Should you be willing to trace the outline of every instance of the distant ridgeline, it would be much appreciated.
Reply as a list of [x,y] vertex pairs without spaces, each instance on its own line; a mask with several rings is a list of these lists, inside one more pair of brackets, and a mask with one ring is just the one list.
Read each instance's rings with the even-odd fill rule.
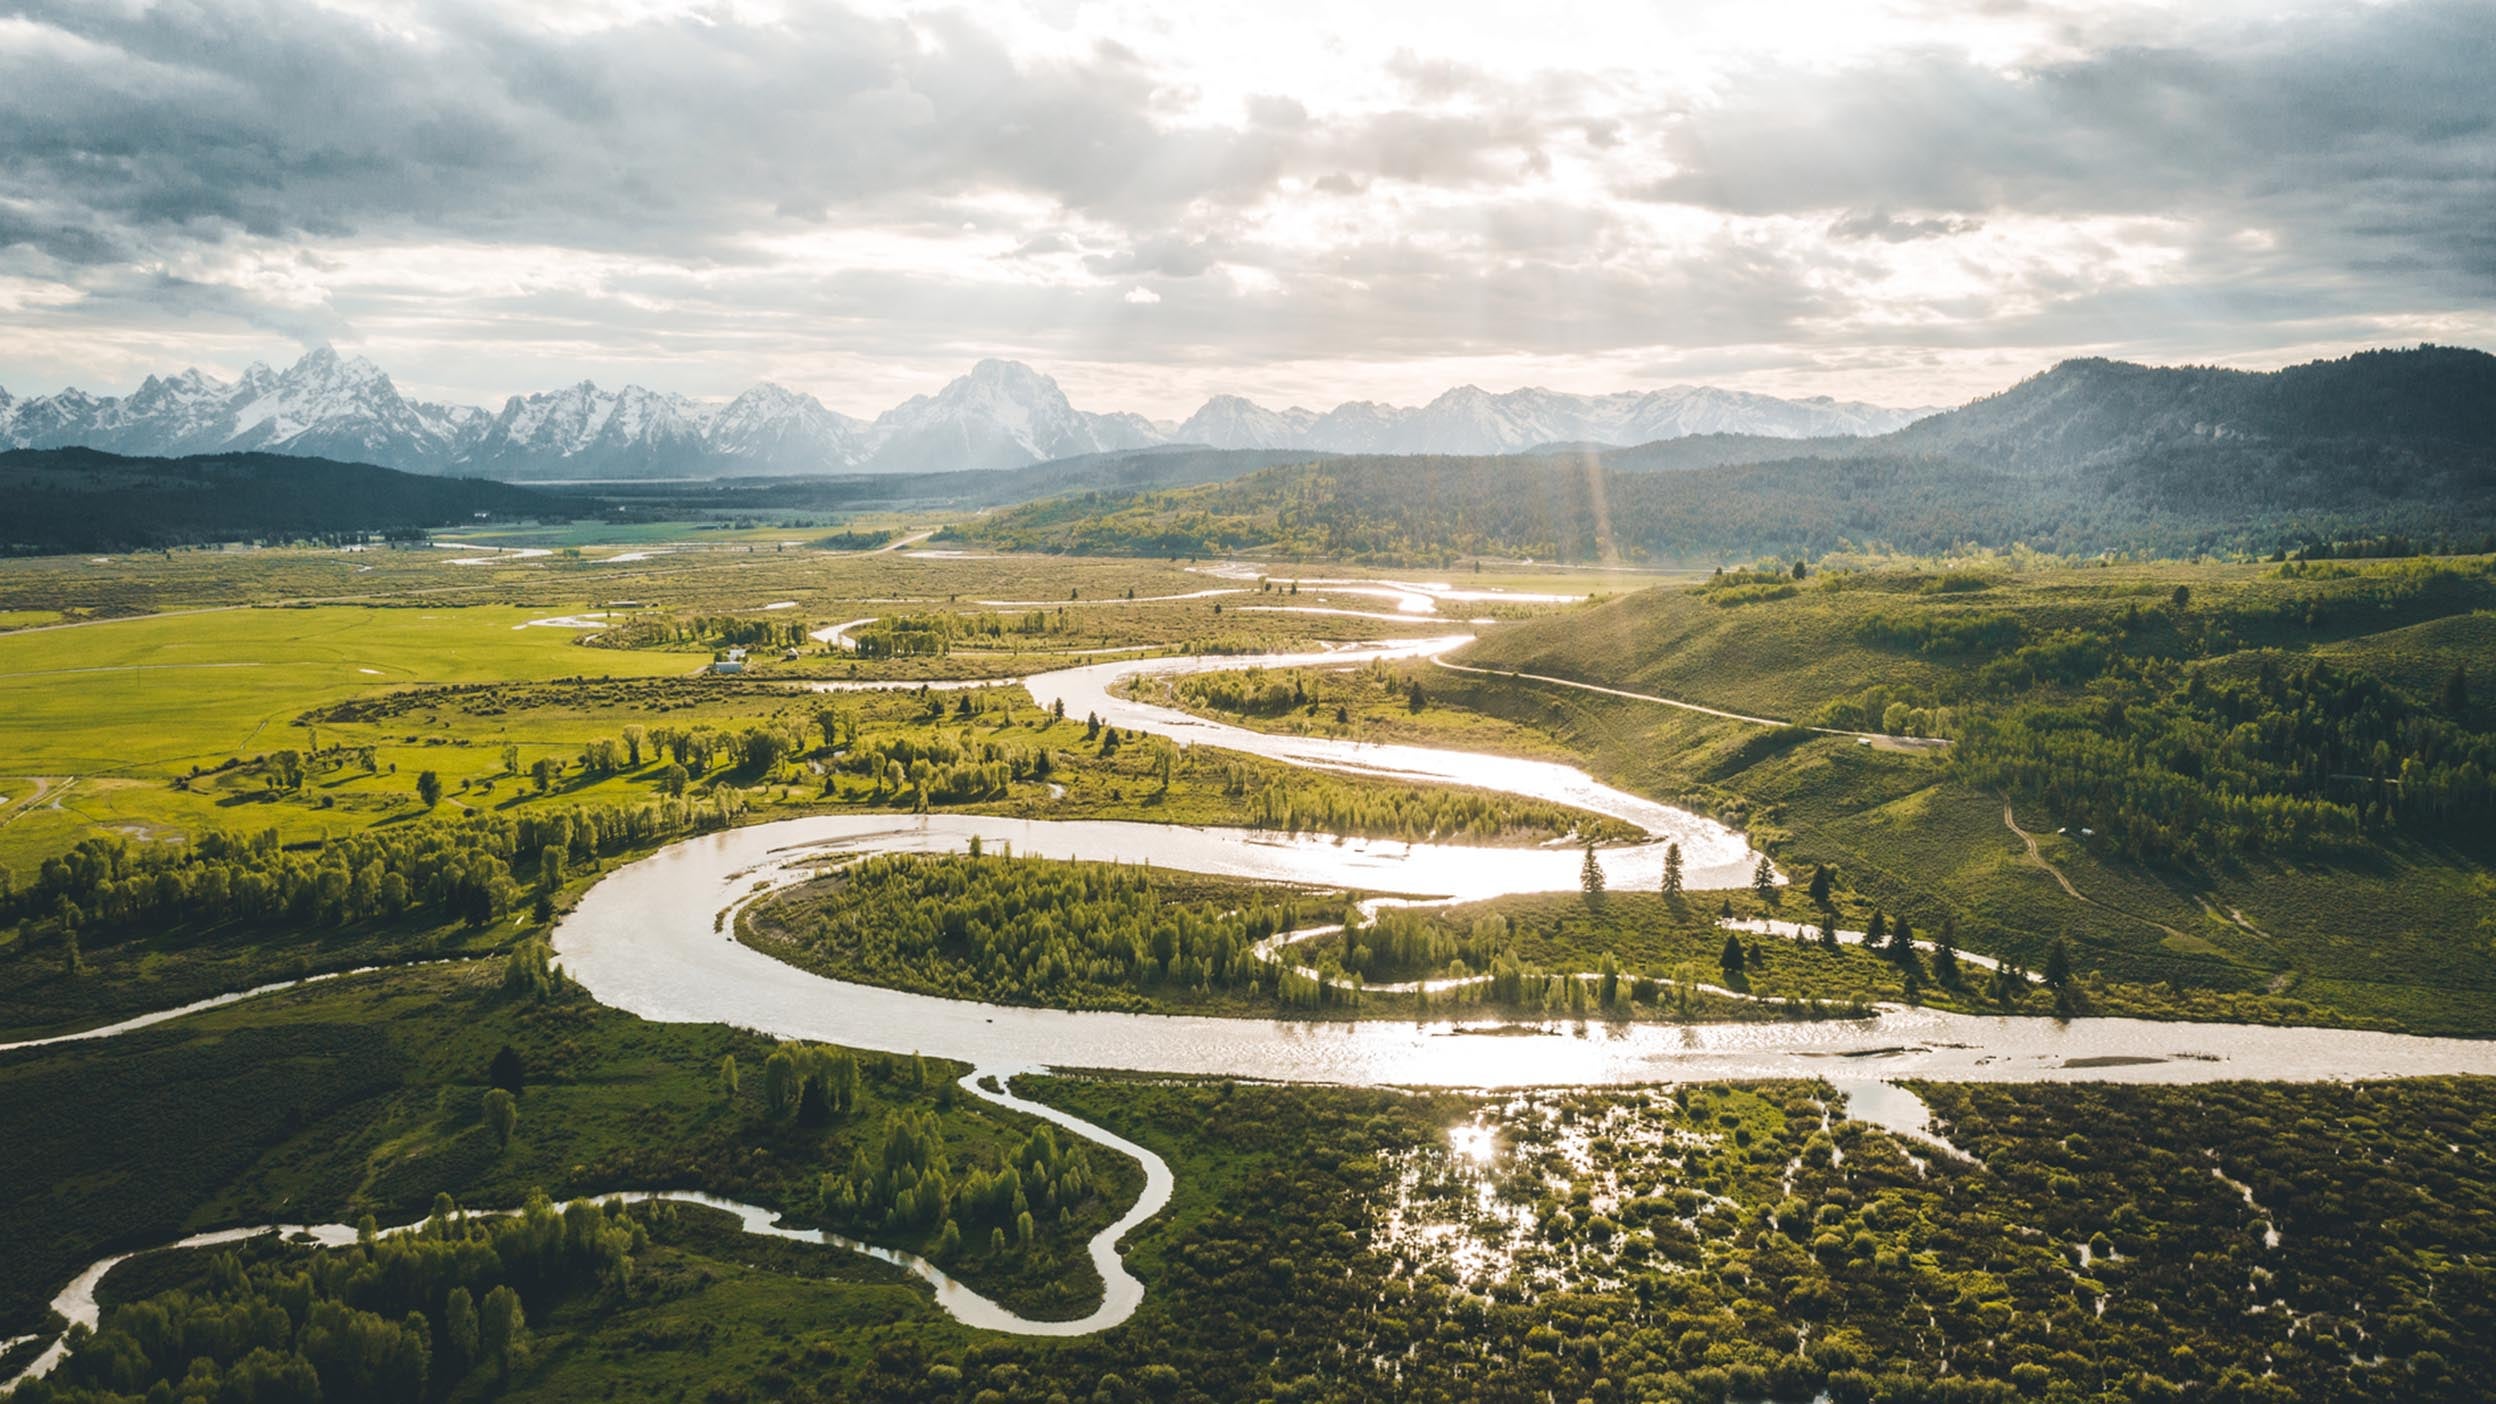
[[2005,392],[1878,437],[1792,440],[1708,434],[1609,451],[1569,450],[1486,457],[1351,457],[1265,469],[1223,484],[1126,492],[1100,491],[1039,502],[959,527],[954,535],[986,545],[1059,551],[1197,555],[1247,552],[1413,564],[1449,563],[1472,555],[1699,564],[1860,548],[1922,552],[2021,543],[2052,554],[2330,551],[2333,543],[2372,542],[2427,549],[2496,549],[2496,355],[2433,346],[2363,354],[2266,373],[2070,360]]
[[488,481],[424,476],[369,465],[260,453],[240,453],[173,459],[134,458],[82,448],[0,451],[0,551],[16,553],[129,550],[225,541],[323,539],[350,536],[420,536],[425,529],[474,521],[480,513],[499,518],[562,515],[572,509],[545,494]]
[[1165,556],[1247,553],[1405,564],[1446,564],[1477,556],[1700,565],[1856,549],[1923,553],[2020,544],[2053,554],[2356,553],[2496,549],[2496,356],[2458,348],[2374,352],[2267,373],[2070,360],[2001,394],[1879,436],[1800,439],[1709,433],[1614,449],[1580,445],[1477,458],[1166,446],[1087,454],[1001,470],[517,487],[262,452],[153,460],[75,448],[0,452],[0,551],[98,551],[212,542],[405,533],[491,516],[643,521],[897,506],[1010,509],[959,522],[947,538],[1022,550]]

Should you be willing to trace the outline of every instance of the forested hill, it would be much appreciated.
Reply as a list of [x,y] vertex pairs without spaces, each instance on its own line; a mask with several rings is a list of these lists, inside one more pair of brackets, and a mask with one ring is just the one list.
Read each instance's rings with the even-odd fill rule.
[[1921,421],[1869,443],[1877,452],[1945,455],[2014,471],[2042,473],[2100,463],[2179,444],[2343,445],[2365,451],[2391,446],[2429,459],[2473,461],[2484,474],[2491,445],[2496,445],[2496,356],[2470,349],[2427,346],[2411,350],[2379,350],[2262,373],[2199,367],[2157,368],[2100,359],[2069,360],[2000,394]]
[[1996,396],[1871,440],[1764,441],[1725,437],[1613,451],[1456,458],[1355,457],[1269,469],[1226,484],[1173,491],[1087,494],[1000,513],[964,529],[973,540],[1031,549],[1193,554],[1254,551],[1420,564],[1480,555],[1698,563],[1869,547],[1925,552],[1974,543],[2070,553],[2253,551],[2389,536],[2476,547],[2496,528],[2496,356],[2431,347],[2370,353],[2268,373],[2150,368],[2097,360],[2068,362]]
[[0,452],[0,550],[15,553],[122,550],[232,540],[260,541],[413,530],[473,521],[479,512],[501,517],[564,514],[565,504],[543,494],[488,481],[424,476],[368,465],[271,454],[247,453],[170,459],[134,458],[81,448]]

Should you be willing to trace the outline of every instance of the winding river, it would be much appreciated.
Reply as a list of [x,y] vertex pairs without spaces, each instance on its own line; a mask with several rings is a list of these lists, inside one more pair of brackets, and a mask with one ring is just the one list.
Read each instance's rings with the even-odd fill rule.
[[[612,872],[554,930],[559,965],[600,1002],[653,1021],[726,1023],[780,1037],[960,1060],[974,1067],[967,1089],[1139,1160],[1148,1177],[1140,1200],[1090,1245],[1106,1291],[1101,1307],[1076,1322],[1026,1321],[908,1254],[869,1250],[936,1283],[938,1304],[974,1326],[1059,1336],[1109,1328],[1131,1315],[1144,1290],[1119,1259],[1117,1242],[1168,1203],[1171,1172],[1151,1151],[1004,1089],[1014,1074],[1055,1067],[1346,1084],[1511,1087],[1824,1077],[1849,1094],[1849,1112],[1904,1135],[1931,1139],[1922,1106],[1894,1080],[2185,1082],[2251,1078],[2293,1081],[2496,1073],[2496,1043],[2357,1031],[2093,1018],[2070,1021],[1885,1007],[1866,1019],[1702,1025],[1269,1020],[1046,1010],[952,1000],[830,979],[785,965],[732,939],[735,910],[846,855],[963,852],[972,841],[1025,856],[1149,864],[1192,872],[1463,900],[1577,888],[1582,854],[1576,847],[1481,848],[1114,821],[1054,821],[951,815],[811,815],[686,840]],[[1740,834],[1711,820],[1620,791],[1560,763],[1247,731],[1116,693],[1121,680],[1246,667],[1324,667],[1439,655],[1468,640],[1460,634],[1304,654],[1111,661],[1036,675],[1024,682],[1036,700],[1119,727],[1379,780],[1459,783],[1567,804],[1631,823],[1651,837],[1599,852],[1611,886],[1650,889],[1659,879],[1665,842],[1679,842],[1692,888],[1745,885],[1759,857]],[[82,1276],[58,1304],[93,1322],[93,1289],[109,1262]],[[777,1230],[762,1209],[705,1199],[739,1214],[749,1230],[840,1243],[809,1231]]]
[[736,829],[683,842],[618,870],[591,890],[555,931],[560,965],[602,1002],[656,1021],[729,1023],[784,1037],[956,1059],[1001,1074],[1052,1067],[1339,1083],[1481,1087],[1617,1084],[1678,1080],[1845,1076],[1973,1081],[2111,1080],[2174,1083],[2250,1078],[2293,1081],[2496,1072],[2496,1042],[2343,1030],[2095,1018],[2067,1021],[1890,1007],[1864,1019],[1700,1025],[1268,1020],[1052,1010],[975,1003],[841,981],[798,970],[733,940],[723,914],[771,889],[807,879],[830,857],[880,853],[965,851],[971,839],[1024,856],[1149,863],[1199,873],[1468,897],[1576,888],[1577,850],[1478,850],[1103,821],[1041,821],[962,816],[816,816]]

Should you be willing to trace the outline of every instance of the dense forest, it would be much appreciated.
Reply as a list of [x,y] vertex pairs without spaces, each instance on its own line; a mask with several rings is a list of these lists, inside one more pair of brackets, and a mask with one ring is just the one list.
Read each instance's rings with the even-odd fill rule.
[[119,833],[88,838],[24,874],[0,867],[0,982],[0,1028],[34,1030],[120,1016],[280,978],[495,949],[512,939],[508,918],[541,924],[552,918],[556,893],[615,854],[733,823],[746,811],[743,791],[723,787],[706,796],[433,819],[342,835],[312,848],[285,848],[272,830],[243,834],[206,830],[180,845],[134,843]]
[[2079,555],[2113,550],[2180,557],[2207,552],[2266,553],[2397,534],[2423,545],[2476,547],[2496,537],[2496,431],[2484,406],[2496,400],[2496,356],[2431,347],[2355,356],[2264,375],[2071,361],[1995,397],[1870,440],[1714,441],[1613,451],[1469,458],[1350,457],[1270,468],[1223,484],[1133,492],[1091,491],[1030,504],[956,528],[963,539],[1022,549],[1191,556],[1253,551],[1312,558],[1440,565],[1476,556],[1698,564],[1846,550],[1942,551],[1973,544]]
[[30,553],[146,549],[216,542],[357,541],[369,538],[422,539],[423,529],[471,523],[483,515],[504,518],[568,515],[565,505],[538,492],[478,479],[443,478],[371,466],[273,454],[244,453],[173,459],[130,458],[87,448],[0,451],[0,489],[9,503],[0,551]]
[[2115,664],[2091,680],[2079,698],[2031,701],[1967,717],[1955,755],[1972,782],[2036,798],[2051,812],[2106,834],[2127,855],[2156,862],[2214,863],[2249,854],[2355,855],[2368,832],[2409,825],[2427,838],[2482,831],[2496,816],[2496,733],[2472,729],[2467,685],[2459,680],[2440,700],[2412,699],[2370,674],[2312,661],[2287,667],[2266,657],[2252,680],[2213,679],[2205,669]]

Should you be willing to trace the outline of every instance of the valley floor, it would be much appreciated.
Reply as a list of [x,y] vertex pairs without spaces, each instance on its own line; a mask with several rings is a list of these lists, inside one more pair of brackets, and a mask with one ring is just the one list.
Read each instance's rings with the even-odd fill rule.
[[[1617,817],[1530,797],[1296,766],[1057,714],[1011,680],[1100,653],[1313,653],[1380,634],[1480,633],[1452,670],[1426,659],[1231,669],[1134,682],[1128,695],[1262,732],[1580,764],[1643,806],[1659,800],[1722,820],[1771,854],[1785,882],[1754,887],[1738,871],[1672,895],[1639,885],[1513,892],[1434,910],[1369,907],[1347,876],[1288,888],[1136,864],[943,849],[853,860],[712,925],[731,939],[821,975],[1004,1005],[1316,1019],[1519,1019],[1598,1043],[1605,1024],[1846,1019],[1875,1004],[2496,1034],[2489,860],[2467,833],[2376,821],[2360,847],[2177,864],[2128,854],[2056,801],[1982,775],[1959,738],[1981,713],[2102,705],[2131,677],[1989,692],[1972,681],[2011,633],[1970,657],[1883,642],[1971,613],[2023,619],[2027,642],[2171,598],[2155,629],[2198,630],[2204,687],[2327,659],[2411,700],[2455,668],[2483,698],[2477,580],[2288,579],[2257,566],[2042,574],[1713,599],[1704,581],[1591,603],[1528,579],[1462,601],[1438,583],[1252,567],[564,543],[462,565],[314,551],[0,564],[0,704],[23,722],[0,786],[0,1042],[90,1027],[270,979],[390,967],[268,994],[135,1032],[0,1052],[0,1379],[57,1336],[47,1304],[83,1266],[181,1233],[275,1221],[404,1223],[457,1204],[553,1204],[510,1221],[442,1212],[407,1238],[318,1247],[263,1238],[132,1259],[103,1278],[98,1328],[14,1397],[2466,1399],[2491,1366],[2488,1302],[2496,1083],[2448,1077],[2359,1084],[1874,1081],[1883,1060],[1846,1058],[1825,1074],[1576,1090],[1272,1086],[1231,1079],[1054,1071],[1012,1077],[1059,1125],[963,1090],[971,1070],[905,1048],[780,1042],[718,1023],[644,1020],[588,995],[547,963],[564,916],[643,857],[762,820],[921,813],[1239,826],[1246,844],[1366,834],[1380,847],[1458,843],[1509,866],[1653,854]],[[559,1210],[562,1199],[628,1187],[698,1188],[916,1256],[1032,1320],[1069,1319],[1104,1299],[1097,1236],[1148,1193],[1148,1167],[1081,1129],[1125,1138],[1171,1174],[1169,1199],[1113,1255],[1143,1285],[1133,1316],[1091,1335],[1050,1339],[972,1328],[901,1271],[831,1248],[742,1234],[694,1205]],[[2296,643],[2262,634],[2281,598],[2319,602],[2325,629]]]

